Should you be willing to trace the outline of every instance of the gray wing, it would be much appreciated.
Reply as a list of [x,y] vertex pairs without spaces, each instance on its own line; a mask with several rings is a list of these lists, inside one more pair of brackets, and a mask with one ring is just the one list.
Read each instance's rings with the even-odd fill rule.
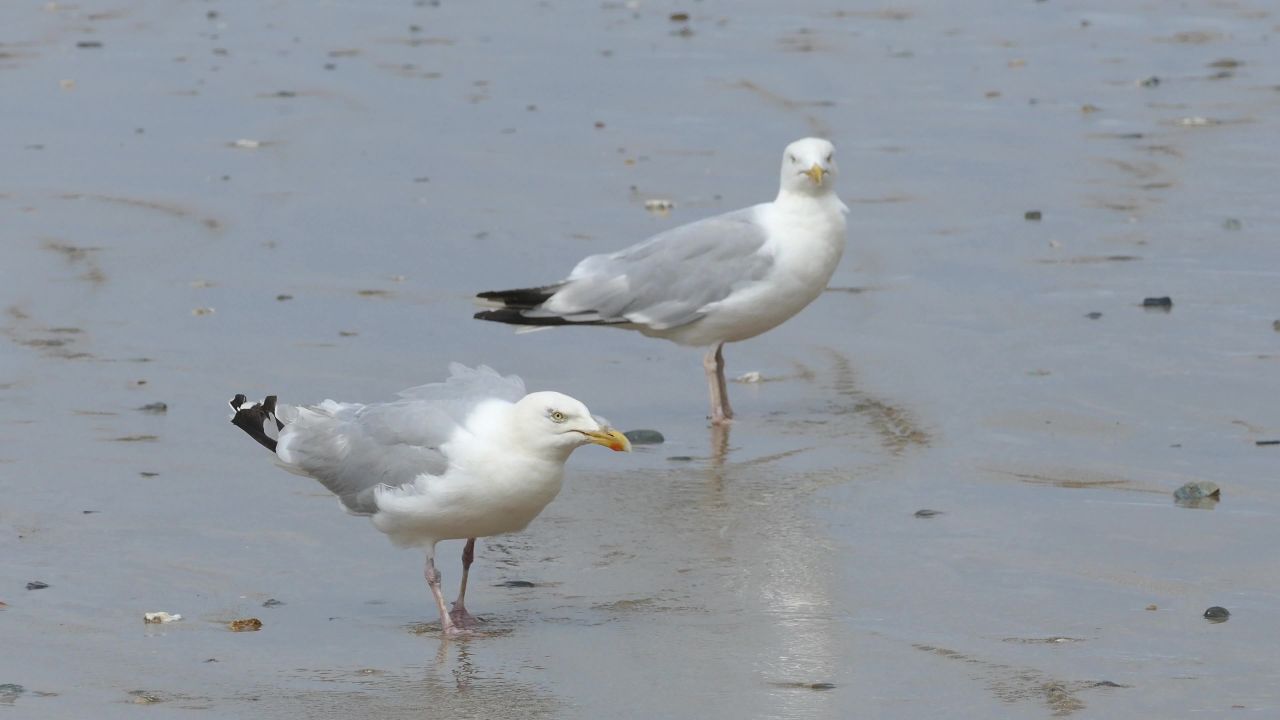
[[525,395],[523,382],[516,376],[504,377],[484,365],[473,370],[456,363],[450,366],[451,375],[447,381],[420,386],[400,392],[400,401],[367,405],[327,400],[315,406],[281,408],[278,417],[286,423],[279,436],[277,455],[287,469],[316,479],[334,493],[351,513],[359,514],[375,513],[374,490],[380,484],[395,486],[411,482],[421,474],[442,475],[448,467],[449,461],[442,448],[478,405],[488,400],[515,402]]
[[721,301],[741,286],[762,279],[773,266],[773,255],[766,250],[766,230],[756,221],[759,205],[680,226],[616,253],[590,256],[580,262],[557,292],[537,309],[525,311],[526,316],[558,316],[574,322],[634,323],[658,330],[681,326],[702,317],[706,305]]

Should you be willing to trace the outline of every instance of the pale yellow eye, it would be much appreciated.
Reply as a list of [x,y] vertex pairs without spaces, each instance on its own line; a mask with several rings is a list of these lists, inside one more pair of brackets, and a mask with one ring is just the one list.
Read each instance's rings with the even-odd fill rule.
[[558,423],[562,423],[566,420],[566,416],[562,411],[552,410],[549,416],[552,421]]

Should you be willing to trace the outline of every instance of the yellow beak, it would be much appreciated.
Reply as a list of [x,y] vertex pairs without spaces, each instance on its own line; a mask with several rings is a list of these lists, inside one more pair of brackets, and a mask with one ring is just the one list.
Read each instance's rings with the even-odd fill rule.
[[598,431],[583,431],[583,435],[587,437],[591,443],[601,445],[615,451],[622,452],[629,452],[631,449],[631,442],[620,432],[611,428],[602,428]]
[[810,169],[805,172],[815,184],[820,185],[823,183],[824,176],[829,172],[819,164],[815,163]]

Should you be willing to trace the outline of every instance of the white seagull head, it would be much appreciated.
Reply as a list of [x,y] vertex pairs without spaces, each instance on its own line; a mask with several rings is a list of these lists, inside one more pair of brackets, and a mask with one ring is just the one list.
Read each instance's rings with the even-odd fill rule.
[[621,432],[600,424],[581,401],[557,392],[543,391],[528,394],[514,405],[513,420],[523,440],[534,450],[567,456],[573,449],[588,444],[598,444],[616,451],[630,451],[630,442]]
[[837,167],[834,160],[835,147],[830,141],[819,138],[804,138],[789,144],[784,151],[781,170],[781,190],[811,196],[818,196],[832,191],[837,173]]

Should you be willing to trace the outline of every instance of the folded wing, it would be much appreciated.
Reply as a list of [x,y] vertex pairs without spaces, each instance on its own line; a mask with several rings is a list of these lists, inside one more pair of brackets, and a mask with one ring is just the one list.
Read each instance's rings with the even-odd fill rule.
[[337,496],[350,513],[368,515],[377,511],[373,489],[382,484],[396,486],[413,482],[420,474],[443,475],[450,463],[442,447],[460,430],[478,404],[491,400],[515,402],[525,395],[524,383],[516,376],[504,377],[484,365],[473,369],[454,363],[448,380],[403,390],[398,401],[368,405],[327,400],[317,405],[301,407],[280,406],[278,416],[285,424],[278,437],[277,456],[288,470],[314,478]]

